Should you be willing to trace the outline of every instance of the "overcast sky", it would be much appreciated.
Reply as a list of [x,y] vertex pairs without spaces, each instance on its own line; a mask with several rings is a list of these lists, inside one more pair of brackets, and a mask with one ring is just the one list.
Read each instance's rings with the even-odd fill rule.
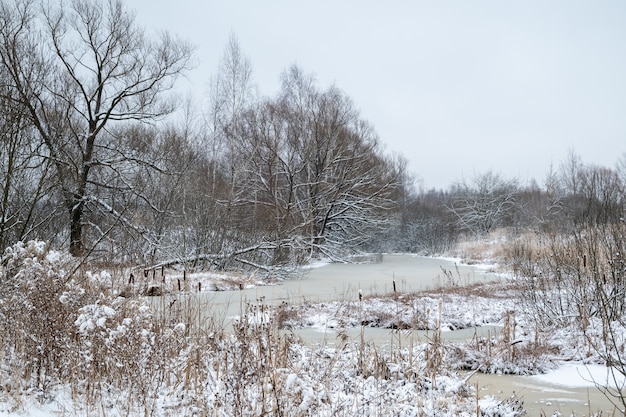
[[387,151],[401,153],[409,160],[411,171],[421,178],[426,188],[446,188],[454,182],[490,170],[525,182],[534,177],[541,185],[551,164],[557,167],[572,149],[587,163],[614,167],[618,157],[626,151],[626,0],[448,1],[284,0],[222,0],[125,0],[128,7],[136,12],[138,21],[149,30],[165,29],[195,44],[197,68],[190,72],[187,87],[199,97],[207,92],[206,83],[215,72],[232,32],[254,68],[254,81],[263,95],[275,95],[282,71],[296,63],[307,73],[314,74],[321,89],[333,84],[350,96],[361,110],[361,115],[374,126]]

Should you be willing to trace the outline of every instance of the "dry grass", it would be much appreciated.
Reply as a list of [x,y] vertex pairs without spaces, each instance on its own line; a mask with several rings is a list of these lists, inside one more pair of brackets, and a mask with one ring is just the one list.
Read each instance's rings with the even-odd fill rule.
[[417,296],[433,296],[438,295],[442,296],[451,295],[456,295],[469,298],[478,297],[489,299],[494,299],[505,300],[514,298],[517,294],[518,286],[514,281],[503,281],[495,283],[494,282],[480,283],[481,282],[460,286],[450,286],[433,290],[425,290],[414,294]]
[[[273,307],[260,301],[243,305],[241,318],[228,330],[223,318],[205,314],[206,305],[193,293],[172,303],[169,297],[149,298],[155,304],[149,309],[140,297],[121,298],[117,289],[128,284],[127,275],[91,274],[85,269],[74,270],[71,260],[50,252],[46,247],[25,247],[20,255],[6,262],[1,282],[0,327],[2,331],[0,373],[3,384],[0,401],[9,402],[17,409],[28,392],[41,393],[42,401],[50,401],[60,387],[67,387],[70,407],[65,415],[277,415],[386,415],[404,412],[413,415],[428,415],[479,408],[470,387],[459,383],[452,392],[444,382],[454,375],[448,365],[448,350],[437,330],[426,343],[397,344],[389,349],[380,349],[372,344],[340,337],[337,348],[306,348],[291,333],[278,327],[293,313],[281,306]],[[44,327],[36,320],[44,320],[46,315],[49,327]],[[442,304],[435,311],[441,323]],[[344,302],[343,309],[356,308]]]
[[[0,285],[0,378],[0,398],[19,409],[27,393],[37,393],[43,402],[51,399],[57,386],[68,387],[74,409],[65,411],[69,415],[319,415],[383,414],[398,411],[397,405],[418,408],[418,415],[471,401],[471,388],[464,386],[451,395],[438,391],[440,383],[457,368],[484,372],[527,373],[540,372],[558,351],[542,339],[540,328],[550,329],[559,320],[580,326],[586,338],[586,351],[601,350],[609,341],[601,326],[619,318],[623,304],[609,305],[610,291],[626,279],[615,270],[624,262],[616,254],[625,253],[622,229],[586,229],[573,236],[549,236],[526,232],[514,236],[502,230],[477,243],[461,245],[458,254],[471,262],[495,261],[517,277],[509,282],[461,285],[458,271],[444,271],[445,284],[435,290],[409,294],[398,292],[338,303],[334,308],[339,322],[337,348],[306,348],[284,327],[301,319],[307,306],[280,305],[273,307],[262,302],[242,305],[241,319],[230,330],[224,317],[204,314],[212,305],[195,291],[197,283],[188,277],[181,280],[171,272],[129,281],[128,272],[120,269],[110,274],[94,274],[40,245],[13,248],[15,254],[3,257]],[[442,341],[441,326],[448,318],[446,308],[458,299],[522,300],[517,309],[501,312],[502,332],[454,346]],[[355,316],[355,326],[388,324],[399,337],[389,349],[381,349],[363,340],[350,341],[340,327],[350,325],[349,317]],[[185,297],[155,297],[145,300],[140,296],[152,280],[169,292],[187,292]],[[400,333],[421,328],[432,329],[426,341],[399,338]],[[529,311],[537,320],[535,329],[517,328],[518,316]],[[367,315],[367,305],[375,300],[390,306]],[[395,393],[413,383],[412,394],[399,401]],[[421,306],[415,301],[421,298],[435,300],[436,304]],[[239,287],[240,282],[226,277],[223,285]],[[376,391],[376,400],[363,394]],[[597,302],[612,308],[597,309]]]
[[503,246],[510,238],[510,232],[506,229],[497,229],[486,236],[478,238],[474,237],[459,241],[454,249],[451,250],[451,255],[458,257],[466,264],[471,265],[485,263],[496,263],[495,261],[502,259]]

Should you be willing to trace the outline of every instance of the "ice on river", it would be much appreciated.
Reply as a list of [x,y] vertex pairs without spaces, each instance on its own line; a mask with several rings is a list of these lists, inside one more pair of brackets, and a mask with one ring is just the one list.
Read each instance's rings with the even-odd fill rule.
[[623,388],[626,382],[626,378],[622,375],[616,372],[611,372],[610,368],[602,365],[594,364],[566,363],[554,370],[544,374],[534,375],[531,378],[541,382],[571,388],[581,388],[598,386],[616,388]]

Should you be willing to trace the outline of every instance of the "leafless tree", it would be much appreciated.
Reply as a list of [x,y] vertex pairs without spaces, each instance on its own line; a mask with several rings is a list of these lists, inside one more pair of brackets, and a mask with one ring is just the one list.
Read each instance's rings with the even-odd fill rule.
[[210,239],[202,245],[213,251],[222,251],[236,232],[232,227],[237,209],[234,202],[239,198],[235,195],[239,188],[236,184],[241,180],[240,175],[241,167],[249,156],[240,152],[241,133],[239,120],[243,112],[253,105],[256,99],[256,88],[253,82],[253,71],[249,58],[245,56],[235,35],[231,33],[216,74],[210,81],[210,87],[205,132],[200,143],[200,152],[205,155],[205,169],[209,169],[209,187],[200,191],[205,212],[211,212],[212,216],[204,219],[205,223],[201,225],[202,229],[211,228]]
[[497,227],[505,225],[505,222],[513,216],[516,209],[516,198],[518,191],[518,185],[516,180],[507,180],[490,170],[482,174],[477,174],[470,184],[464,180],[453,187],[454,198],[447,208],[455,215],[458,226],[473,234],[482,235],[486,234]]
[[618,160],[616,164],[616,170],[621,179],[622,183],[626,186],[626,152],[623,152],[618,159]]
[[[209,262],[220,268],[241,266],[268,270],[306,260],[312,254],[322,253],[335,257],[357,250],[370,242],[380,243],[380,235],[395,222],[403,165],[400,161],[384,155],[373,128],[360,117],[353,103],[344,93],[333,87],[323,91],[316,87],[312,77],[304,75],[299,68],[294,67],[285,72],[281,94],[274,98],[223,101],[225,107],[215,105],[214,110],[224,112],[214,114],[212,134],[207,140],[220,142],[216,152],[203,153],[200,149],[192,171],[193,181],[186,181],[182,188],[193,189],[195,200],[187,202],[188,224],[193,224],[194,244],[190,245],[186,255],[165,262]],[[230,84],[230,88],[246,90],[246,78],[230,77],[243,82]],[[236,49],[231,42],[226,57],[231,58]],[[229,59],[234,64],[241,61]]]
[[396,231],[396,249],[403,252],[422,253],[443,253],[452,248],[461,233],[457,225],[457,219],[453,213],[445,208],[450,205],[452,194],[441,190],[432,189],[427,191],[423,191],[416,195],[411,197],[405,208],[404,221],[401,228]]
[[624,194],[624,185],[619,175],[615,170],[598,166],[588,166],[579,173],[580,189],[580,194],[584,200],[583,212],[580,214],[585,223],[597,224],[606,223],[616,223],[623,219],[624,209],[626,206],[626,194]]
[[617,170],[595,165],[584,164],[579,156],[571,151],[565,162],[561,164],[559,172],[552,176],[551,186],[548,190],[550,205],[548,209],[548,220],[554,227],[563,231],[573,232],[577,229],[591,223],[611,223],[623,216],[625,194],[624,189],[624,181],[620,174],[618,161]]
[[309,252],[338,253],[342,250],[357,248],[390,224],[397,206],[402,164],[383,155],[379,147],[378,138],[369,124],[362,120],[351,101],[335,87],[321,92],[314,84],[312,77],[304,75],[299,67],[292,67],[284,73],[282,91],[277,100],[264,103],[242,119],[245,140],[240,142],[240,153],[250,156],[242,171],[246,178],[240,184],[246,198],[239,201],[260,216],[260,223],[253,227],[265,236],[270,236],[284,248],[275,252],[280,258],[294,247],[296,238],[301,250],[305,245]]
[[124,175],[119,166],[131,162],[147,166],[153,164],[114,146],[121,138],[113,138],[109,128],[116,123],[155,120],[173,111],[173,102],[164,99],[176,79],[187,67],[191,54],[191,47],[163,32],[157,40],[150,39],[136,23],[134,15],[126,10],[119,0],[96,3],[84,0],[75,0],[63,5],[42,4],[29,0],[4,1],[0,8],[0,55],[2,70],[8,74],[9,83],[5,88],[11,89],[14,102],[25,108],[26,114],[35,128],[55,171],[55,179],[69,219],[70,252],[77,257],[84,254],[84,239],[85,211],[94,204],[124,224],[123,215],[106,202],[99,199],[95,190],[108,186],[95,178],[96,171],[111,171],[122,182]]
[[14,242],[36,237],[54,235],[54,233],[45,234],[46,229],[52,226],[55,213],[53,202],[54,198],[48,193],[50,185],[50,161],[42,152],[41,146],[33,137],[35,133],[23,110],[14,106],[12,100],[5,98],[10,96],[11,91],[5,89],[0,95],[0,176],[1,180],[0,185],[0,252]]

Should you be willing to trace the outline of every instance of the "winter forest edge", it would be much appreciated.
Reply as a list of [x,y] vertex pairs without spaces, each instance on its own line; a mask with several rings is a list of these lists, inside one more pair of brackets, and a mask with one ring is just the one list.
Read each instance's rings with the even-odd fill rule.
[[[366,413],[416,415],[522,415],[519,399],[479,399],[456,371],[541,373],[555,356],[608,365],[626,377],[626,298],[626,152],[610,167],[588,165],[573,149],[567,159],[548,169],[542,186],[535,181],[524,184],[489,170],[441,190],[420,190],[401,156],[386,153],[372,125],[361,117],[357,106],[339,87],[319,88],[313,76],[293,65],[280,74],[281,88],[275,97],[261,97],[253,84],[253,68],[233,36],[227,44],[205,105],[200,107],[176,97],[174,84],[190,67],[194,48],[166,32],[150,39],[121,2],[76,1],[64,9],[21,0],[1,3],[0,12],[0,249],[2,254],[0,268],[0,413],[20,410],[31,397],[44,404],[54,399],[68,415],[362,415]],[[168,269],[182,273],[208,272],[223,276],[233,289],[251,280],[268,285],[298,274],[298,268],[319,259],[348,263],[357,255],[395,252],[455,256],[468,263],[488,261],[510,278],[492,291],[507,293],[516,305],[502,304],[498,321],[508,331],[513,307],[535,342],[527,347],[514,347],[506,331],[489,341],[503,353],[497,361],[477,344],[448,349],[441,340],[387,351],[365,344],[345,344],[342,349],[308,348],[282,330],[299,306],[266,307],[271,320],[258,322],[258,305],[248,307],[230,331],[219,323],[196,323],[197,305],[186,305],[174,318],[155,313],[145,301],[150,291],[164,292],[166,288],[134,286],[133,280]],[[620,390],[605,389],[616,410],[626,410],[626,400]],[[550,336],[570,337],[577,350],[567,350]],[[437,330],[433,317],[424,317],[421,326]],[[413,303],[424,302],[424,294],[404,294]],[[467,288],[465,302],[477,297]]]

